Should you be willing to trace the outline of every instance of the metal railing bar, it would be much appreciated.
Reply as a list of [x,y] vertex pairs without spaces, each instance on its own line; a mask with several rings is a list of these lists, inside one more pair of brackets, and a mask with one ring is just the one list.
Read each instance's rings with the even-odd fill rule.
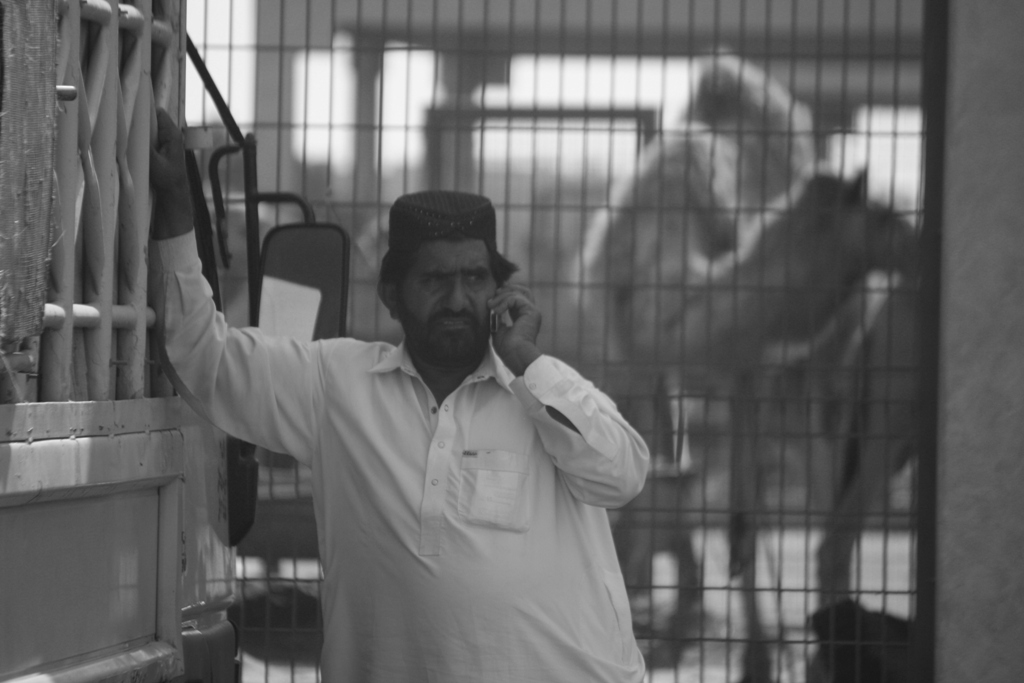
[[123,108],[125,121],[131,121],[134,113],[134,108],[137,102],[143,71],[143,63],[146,62],[144,51],[148,56],[149,50],[144,50],[143,41],[138,39],[130,49],[129,55],[122,59],[124,64],[121,69],[121,95],[119,99],[120,108]]
[[[145,392],[146,327],[144,317],[148,287],[144,246],[148,240],[150,209],[148,183],[150,136],[150,111],[152,107],[152,92],[141,65],[151,63],[151,32],[148,25],[142,24],[130,58],[130,68],[123,68],[123,101],[119,107],[118,145],[119,153],[118,163],[121,182],[119,208],[119,280],[117,301],[130,309],[133,324],[117,333],[117,348],[124,365],[118,365],[115,398],[122,399],[141,397]],[[139,17],[151,17],[151,0],[139,0]]]
[[81,8],[81,20],[100,24],[104,25],[109,24],[113,16],[113,11],[109,3],[104,0],[80,0]]
[[[55,157],[55,199],[53,211],[57,214],[55,238],[51,254],[48,301],[68,319],[45,329],[40,338],[40,364],[39,401],[68,401],[72,394],[72,351],[74,338],[72,314],[75,274],[75,235],[78,222],[78,209],[75,197],[82,183],[82,165],[79,154],[78,135],[81,121],[79,107],[87,107],[87,103],[77,98],[60,102],[56,114],[57,135]],[[82,24],[80,17],[80,3],[60,2],[60,51],[57,82],[84,92],[80,63],[80,39]]]
[[[72,308],[72,327],[80,329],[90,329],[99,327],[102,322],[100,310],[93,305],[75,303]],[[135,326],[139,317],[135,308],[129,305],[112,305],[111,310],[111,324],[114,329],[129,329]],[[58,304],[48,303],[44,307],[43,322],[44,328],[49,330],[58,329],[64,325],[67,317],[65,309]],[[145,326],[150,329],[155,325],[156,314],[153,308],[147,306],[144,310]]]
[[[184,23],[185,15],[185,3],[178,0],[165,0],[160,5],[162,18],[154,18],[151,31],[151,45],[159,45],[161,50],[151,50],[151,94],[152,102],[149,106],[151,119],[151,135],[155,134],[155,107],[166,109],[176,122],[184,123],[181,118],[184,112],[184,75],[182,71],[184,55],[184,25],[180,26],[180,33],[171,28],[178,25],[177,21],[171,21],[168,17],[179,17]],[[148,391],[151,396],[173,396],[173,389],[166,375],[156,365],[149,375]]]
[[[173,77],[177,70],[178,66],[177,60],[173,53],[173,43],[167,43],[162,58],[151,65],[154,99],[154,106],[174,113],[175,119],[178,111],[176,99],[177,95],[172,85]],[[155,121],[155,111],[153,115]]]
[[5,372],[16,373],[35,373],[37,354],[28,352],[16,352],[2,355],[3,362],[0,366]]
[[171,25],[168,21],[154,19],[152,23],[152,44],[165,48],[170,46],[175,37],[173,29]]
[[88,113],[90,137],[92,133],[96,128],[108,71],[107,65],[110,59],[110,50],[102,32],[94,38],[91,48],[88,71],[83,73],[84,91],[85,100],[88,104]]
[[134,6],[121,3],[119,6],[119,26],[120,30],[127,31],[137,36],[141,34],[145,27],[145,18],[142,12]]
[[[69,16],[67,3],[62,2],[58,12],[59,16],[57,66],[57,74],[56,83],[61,84],[65,82],[66,71],[71,59],[71,46],[73,41],[77,49],[78,41],[78,33],[80,29],[80,22],[76,16]],[[75,54],[77,60],[77,50]]]
[[208,173],[215,214],[215,224],[218,242],[223,263],[225,268],[230,268],[232,255],[229,251],[226,234],[227,229],[226,222],[227,216],[224,198],[219,175],[219,161],[225,154],[232,154],[240,151],[241,147],[230,145],[224,145],[214,150],[210,157],[208,165]]
[[[81,236],[87,243],[92,241],[91,232],[99,230],[103,219],[100,184],[94,156],[90,143],[92,132],[88,119],[87,102],[79,109],[78,149],[81,159],[82,175],[81,179],[82,187],[78,189],[83,198],[80,218]],[[94,289],[98,287],[95,281],[95,273],[101,273],[103,264],[101,255],[93,254],[90,258],[90,267],[86,269],[84,281],[87,286]],[[80,236],[74,235],[76,240]]]
[[[98,307],[102,320],[109,320],[111,307],[114,303],[115,253],[119,191],[117,160],[117,112],[120,94],[119,65],[116,58],[119,48],[119,33],[112,23],[101,28],[96,38],[96,52],[103,54],[101,61],[90,65],[90,81],[95,77],[94,70],[104,70],[101,91],[90,91],[90,95],[100,99],[95,105],[96,117],[89,146],[98,185],[98,204],[94,209],[97,221],[86,221],[83,215],[83,235],[86,261],[83,265],[86,272],[83,281],[83,302]],[[113,398],[110,361],[114,354],[112,330],[108,323],[85,331],[86,369],[88,388],[87,392],[90,400],[108,400]],[[117,7],[112,0],[111,7]]]
[[224,124],[229,134],[236,144],[243,145],[245,139],[230,110],[192,41],[190,37],[187,37],[187,53],[202,81],[207,92],[213,101]]

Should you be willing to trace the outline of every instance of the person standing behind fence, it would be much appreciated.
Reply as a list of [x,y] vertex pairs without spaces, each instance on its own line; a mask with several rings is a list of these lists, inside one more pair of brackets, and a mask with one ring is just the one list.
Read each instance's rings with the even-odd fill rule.
[[[647,447],[609,399],[565,363],[541,353],[535,343],[542,319],[527,288],[507,281],[516,268],[496,251],[494,208],[484,197],[456,192],[423,192],[400,197],[391,208],[389,250],[382,264],[378,294],[406,335],[400,346],[340,338],[309,343],[263,336],[257,329],[230,329],[212,303],[196,252],[180,134],[165,112],[159,112],[157,144],[151,155],[151,177],[156,192],[152,247],[164,295],[160,314],[169,358],[178,376],[212,421],[226,432],[274,451],[289,453],[312,469],[313,497],[323,573],[324,644],[321,659],[322,678],[329,683],[517,682],[640,682],[646,670],[633,634],[630,611],[605,509],[623,506],[642,489],[650,461]],[[489,309],[511,321],[491,334]]]

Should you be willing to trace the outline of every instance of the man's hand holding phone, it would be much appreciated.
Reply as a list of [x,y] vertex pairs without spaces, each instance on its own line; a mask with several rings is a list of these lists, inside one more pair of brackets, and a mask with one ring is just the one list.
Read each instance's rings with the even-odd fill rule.
[[542,354],[536,345],[536,340],[540,330],[542,316],[535,304],[531,293],[526,286],[515,284],[507,284],[498,290],[493,298],[488,301],[492,339],[496,351],[503,361],[516,376],[521,376],[529,365]]

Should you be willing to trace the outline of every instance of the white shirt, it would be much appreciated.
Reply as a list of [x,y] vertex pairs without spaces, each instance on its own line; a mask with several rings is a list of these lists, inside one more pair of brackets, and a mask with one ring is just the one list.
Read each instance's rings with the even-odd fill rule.
[[[324,645],[320,664],[326,683],[640,682],[645,666],[632,633],[630,611],[605,508],[622,506],[634,497],[644,484],[649,458],[645,443],[620,415],[611,400],[564,363],[543,355],[516,379],[491,349],[477,371],[439,405],[418,374],[403,346],[339,339],[307,343],[263,336],[258,330],[229,328],[213,307],[191,235],[152,243],[165,295],[163,316],[168,354],[178,374],[218,427],[244,440],[293,456],[312,469],[313,498],[323,572]],[[574,432],[551,418],[544,406],[559,410],[580,432]]]

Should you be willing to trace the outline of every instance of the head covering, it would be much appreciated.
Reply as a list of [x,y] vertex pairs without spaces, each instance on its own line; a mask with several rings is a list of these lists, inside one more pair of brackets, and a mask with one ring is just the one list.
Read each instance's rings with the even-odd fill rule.
[[479,195],[454,191],[433,190],[403,195],[396,200],[390,209],[389,228],[389,248],[398,251],[415,250],[423,241],[463,237],[483,240],[491,250],[496,250],[496,226],[495,211],[489,199]]

